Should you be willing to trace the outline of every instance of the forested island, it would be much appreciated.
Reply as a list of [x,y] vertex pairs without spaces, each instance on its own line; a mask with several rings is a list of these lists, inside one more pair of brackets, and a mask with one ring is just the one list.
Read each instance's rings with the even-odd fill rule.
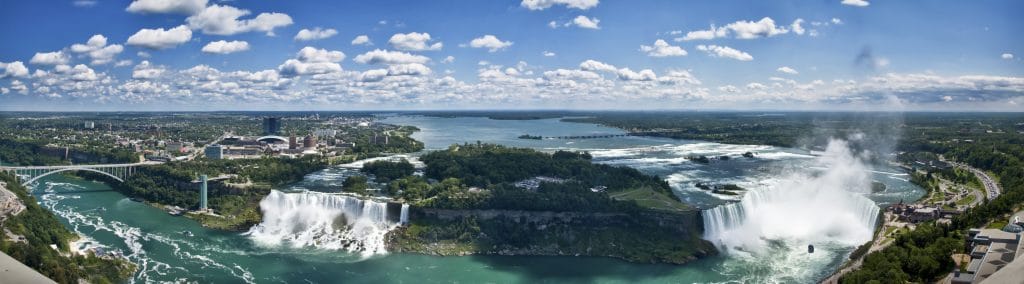
[[573,255],[614,257],[636,262],[681,264],[716,252],[712,245],[700,238],[701,227],[699,213],[676,199],[665,181],[657,177],[645,175],[634,169],[592,163],[589,153],[561,151],[548,154],[529,149],[486,144],[463,144],[423,155],[420,159],[427,165],[423,177],[412,175],[411,166],[405,161],[367,163],[364,172],[373,174],[378,182],[388,181],[387,192],[412,205],[410,224],[389,233],[388,246],[392,251],[447,255],[487,254],[502,255]]

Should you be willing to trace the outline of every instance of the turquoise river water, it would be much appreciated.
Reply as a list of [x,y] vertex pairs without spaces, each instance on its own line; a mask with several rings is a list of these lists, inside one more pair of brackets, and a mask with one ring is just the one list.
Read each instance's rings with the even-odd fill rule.
[[[580,140],[532,140],[516,139],[521,134],[552,136],[619,133],[623,131],[597,125],[562,122],[556,119],[534,120],[492,120],[485,118],[438,118],[414,116],[386,116],[382,122],[416,126],[423,130],[413,135],[430,149],[442,149],[454,143],[481,141],[549,151],[567,149],[590,151],[597,162],[629,166],[667,179],[680,199],[717,215],[715,209],[746,204],[746,218],[760,223],[722,219],[721,234],[708,235],[722,244],[727,252],[682,266],[631,263],[609,258],[575,257],[512,257],[488,256],[442,257],[411,254],[380,253],[368,254],[328,248],[315,244],[298,246],[268,244],[252,234],[209,230],[186,218],[171,216],[163,211],[128,199],[105,184],[57,175],[44,179],[32,186],[33,194],[69,227],[86,238],[83,245],[119,251],[140,267],[132,282],[263,283],[687,283],[808,283],[831,273],[862,239],[860,229],[834,225],[847,222],[846,215],[836,215],[836,220],[811,220],[794,226],[808,234],[779,233],[788,225],[771,221],[788,217],[771,209],[780,206],[799,207],[806,203],[849,204],[842,196],[838,202],[823,193],[821,198],[798,202],[752,201],[733,196],[718,196],[694,187],[695,182],[734,183],[756,192],[771,192],[799,184],[813,184],[817,179],[830,176],[835,163],[821,160],[829,154],[757,145],[734,145],[644,137],[626,137]],[[886,191],[849,197],[867,198],[869,205],[919,199],[923,191],[908,182],[906,174],[897,168],[878,166],[862,169],[869,179],[887,184]],[[341,181],[355,170],[344,167],[333,167],[311,174],[286,190],[336,191]],[[735,159],[702,165],[686,161],[686,155],[738,155],[748,151],[757,153],[756,159]],[[853,206],[851,216],[870,215],[873,211]],[[813,241],[819,249],[813,254],[807,254],[802,244]],[[753,242],[731,242],[740,234],[755,236]]]

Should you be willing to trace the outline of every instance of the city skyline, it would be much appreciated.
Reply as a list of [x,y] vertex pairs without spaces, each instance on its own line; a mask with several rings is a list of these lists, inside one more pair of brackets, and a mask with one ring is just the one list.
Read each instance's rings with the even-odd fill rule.
[[1020,1],[930,2],[853,0],[704,2],[561,0],[336,3],[179,0],[101,1],[79,0],[54,3],[11,1],[0,3],[4,31],[0,38],[0,94],[0,111],[312,110],[527,109],[638,109],[944,111],[1024,111],[1024,44],[1019,38],[1024,26],[1015,13],[1024,7]]

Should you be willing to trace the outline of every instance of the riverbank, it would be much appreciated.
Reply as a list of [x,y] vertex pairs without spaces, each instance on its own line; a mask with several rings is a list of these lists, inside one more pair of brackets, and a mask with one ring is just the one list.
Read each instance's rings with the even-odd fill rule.
[[[101,254],[94,251],[79,251],[77,247],[80,236],[63,226],[54,214],[41,206],[25,187],[19,184],[13,176],[0,173],[0,196],[5,196],[7,207],[15,203],[20,204],[12,207],[19,210],[7,210],[0,219],[0,228],[4,234],[0,238],[0,251],[27,266],[37,270],[41,274],[58,283],[78,283],[83,281],[94,283],[107,283],[116,282],[129,278],[137,267],[118,254]],[[12,280],[8,278],[0,278],[4,281]],[[19,274],[11,277],[26,276]],[[37,283],[33,281],[23,283]]]
[[[971,181],[965,182],[947,177],[948,173],[942,173],[950,169],[917,169],[914,164],[904,163],[898,163],[898,166],[912,173],[912,180],[920,186],[929,190],[926,196],[918,200],[902,204],[905,208],[916,208],[920,207],[950,210],[960,212],[964,212],[982,204],[982,188],[975,188],[984,185],[987,192],[999,191],[990,189],[988,183],[981,184]],[[952,219],[942,219],[930,220],[919,223],[901,219],[900,215],[888,210],[883,210],[882,221],[866,251],[852,254],[850,259],[843,264],[840,269],[818,283],[836,284],[841,283],[843,277],[860,269],[869,255],[882,251],[892,245],[902,236],[913,232],[919,225],[926,224],[927,228],[934,228],[929,223],[950,225]],[[981,180],[984,173],[966,165],[950,162],[957,167],[966,168]],[[940,154],[940,160],[947,162]],[[956,204],[955,208],[949,204]]]

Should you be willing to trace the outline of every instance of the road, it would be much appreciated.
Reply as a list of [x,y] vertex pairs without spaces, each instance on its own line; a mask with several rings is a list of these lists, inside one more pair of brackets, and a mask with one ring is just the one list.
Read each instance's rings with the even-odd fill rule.
[[958,167],[967,169],[976,175],[981,182],[982,182],[987,194],[988,200],[993,200],[1001,194],[1001,190],[997,182],[986,173],[978,169],[965,164],[954,162],[949,162]]

